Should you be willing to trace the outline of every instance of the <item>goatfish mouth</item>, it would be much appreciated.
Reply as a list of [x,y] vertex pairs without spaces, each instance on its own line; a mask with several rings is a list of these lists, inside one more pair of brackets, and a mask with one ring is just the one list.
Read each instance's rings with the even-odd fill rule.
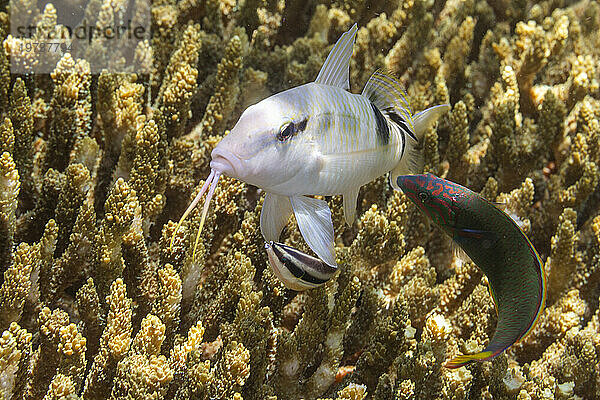
[[217,146],[212,152],[210,166],[212,171],[217,171],[221,173],[234,178],[241,179],[244,172],[243,163],[241,159],[230,151]]
[[[172,235],[169,249],[171,250],[174,242],[175,236],[182,224],[189,214],[197,205],[206,191],[209,190],[203,206],[200,223],[196,237],[193,250],[192,258],[195,259],[196,249],[199,242],[200,235],[202,231],[213,195],[223,171],[212,168],[214,159],[211,163],[211,172],[197,195],[185,211],[178,223]],[[227,163],[221,162],[216,164],[215,167],[227,167]],[[231,167],[234,164],[228,163]]]

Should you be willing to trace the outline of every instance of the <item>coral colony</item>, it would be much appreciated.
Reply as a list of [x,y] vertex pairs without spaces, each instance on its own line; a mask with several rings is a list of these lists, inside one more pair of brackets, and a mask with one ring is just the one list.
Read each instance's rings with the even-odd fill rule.
[[[153,39],[140,43],[133,65],[147,65],[152,74],[92,74],[87,60],[67,54],[42,60],[21,53],[20,39],[9,36],[9,10],[0,13],[0,194],[0,399],[387,399],[600,399],[600,192],[598,188],[600,153],[600,6],[595,1],[446,1],[412,0],[397,2],[342,0],[324,1],[227,0],[175,1],[161,0],[152,2]],[[385,176],[361,188],[355,224],[345,225],[341,197],[325,198],[332,210],[339,272],[323,286],[299,294],[284,287],[269,267],[258,222],[264,193],[223,175],[193,259],[192,251],[200,219],[198,209],[183,223],[169,247],[176,223],[209,172],[210,153],[247,106],[277,92],[314,80],[334,41],[356,21],[359,27],[350,70],[350,88],[360,91],[371,73],[381,67],[399,78],[415,113],[436,104],[451,103],[452,109],[425,132],[422,147],[426,171],[466,186],[492,201],[504,203],[504,212],[516,217],[543,260],[548,282],[547,306],[529,335],[493,360],[451,370],[443,367],[450,358],[483,350],[494,333],[497,318],[485,278],[475,264],[455,256],[450,242],[401,192],[392,191]],[[37,10],[35,1],[13,1],[11,8],[30,9],[33,24],[57,25],[54,7]],[[52,74],[10,75],[9,59],[25,63],[53,63]],[[280,239],[285,245],[310,253],[292,219]],[[110,1],[95,0],[83,5],[88,15],[110,19]],[[99,49],[93,57],[110,57]]]

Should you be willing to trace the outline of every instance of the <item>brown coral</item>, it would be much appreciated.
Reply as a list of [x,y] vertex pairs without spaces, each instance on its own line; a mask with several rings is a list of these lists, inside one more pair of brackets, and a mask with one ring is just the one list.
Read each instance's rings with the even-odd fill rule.
[[[350,0],[294,2],[263,0],[156,1],[137,5],[134,22],[151,7],[153,38],[137,44],[132,65],[139,74],[93,73],[92,58],[121,64],[96,40],[87,54],[54,54],[42,57],[21,52],[19,46],[34,41],[9,35],[9,20],[22,12],[41,35],[60,28],[61,12],[51,4],[41,10],[30,0],[15,0],[0,16],[0,200],[0,398],[99,399],[114,398],[351,399],[600,398],[598,303],[600,278],[600,155],[599,46],[600,6],[595,2],[498,0],[369,2]],[[248,106],[274,93],[314,80],[333,42],[356,21],[360,25],[350,68],[351,91],[357,94],[375,69],[388,68],[404,85],[414,113],[436,104],[450,103],[453,110],[426,131],[422,143],[426,170],[464,184],[505,208],[529,236],[544,262],[549,281],[547,308],[529,335],[495,360],[450,372],[441,365],[456,353],[481,351],[493,333],[496,318],[486,281],[476,265],[453,254],[451,244],[402,193],[393,192],[384,176],[361,188],[355,224],[346,226],[340,197],[325,198],[332,210],[339,272],[322,288],[298,295],[286,289],[269,268],[260,227],[263,193],[230,177],[222,177],[194,256],[192,250],[200,218],[196,210],[176,233],[175,223],[208,174],[211,150]],[[95,0],[81,3],[86,20],[95,27],[120,19],[119,3]],[[289,245],[308,250],[292,220],[281,237]],[[50,75],[10,75],[11,67],[46,68]]]

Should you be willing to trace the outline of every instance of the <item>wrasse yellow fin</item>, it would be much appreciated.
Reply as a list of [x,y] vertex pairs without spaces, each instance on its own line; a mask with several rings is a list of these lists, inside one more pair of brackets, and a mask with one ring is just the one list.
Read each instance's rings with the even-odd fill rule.
[[486,360],[492,357],[493,353],[490,351],[486,351],[470,355],[460,355],[447,362],[444,366],[447,368],[453,369],[468,365],[472,362]]

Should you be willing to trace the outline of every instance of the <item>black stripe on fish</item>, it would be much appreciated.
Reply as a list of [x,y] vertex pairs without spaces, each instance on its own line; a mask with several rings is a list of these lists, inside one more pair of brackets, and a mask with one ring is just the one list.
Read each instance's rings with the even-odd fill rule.
[[377,108],[373,102],[370,102],[372,108],[374,112],[377,128],[377,135],[379,142],[383,145],[388,145],[390,137],[390,132],[389,127],[387,121],[381,111]]
[[296,131],[299,132],[304,131],[306,128],[308,121],[308,117],[301,121],[296,124]]
[[296,265],[289,257],[285,256],[277,246],[272,246],[273,251],[277,257],[293,276],[303,281],[310,283],[317,284],[321,284],[325,283],[329,279],[321,279],[313,276],[309,274],[303,269]]
[[318,279],[329,279],[337,270],[337,268],[331,266],[319,259],[311,256],[300,251],[292,247],[279,243],[274,243],[274,246],[279,246],[295,259],[298,260],[296,264],[305,265],[307,267],[302,269],[309,270],[321,275]]
[[394,109],[390,107],[391,108],[385,109],[386,113],[394,123],[395,123],[406,133],[414,140],[418,143],[418,139],[416,138],[411,130],[402,116],[396,113]]

